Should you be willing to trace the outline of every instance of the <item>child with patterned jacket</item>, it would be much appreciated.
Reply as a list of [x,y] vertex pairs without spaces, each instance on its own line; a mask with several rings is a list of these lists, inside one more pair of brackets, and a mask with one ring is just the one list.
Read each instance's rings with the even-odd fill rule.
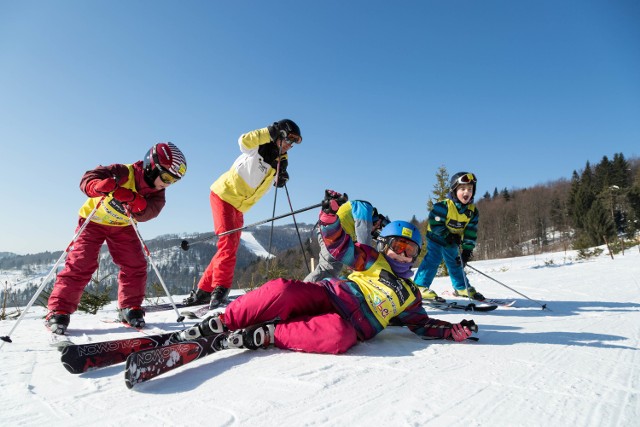
[[338,354],[343,353],[360,341],[371,339],[389,325],[407,326],[411,331],[425,339],[440,339],[463,341],[478,329],[474,322],[465,320],[457,324],[430,318],[423,307],[420,292],[411,279],[411,267],[420,250],[421,236],[418,228],[405,221],[390,222],[380,233],[379,251],[370,246],[354,242],[344,230],[336,213],[340,204],[346,200],[346,195],[327,190],[319,218],[321,234],[331,255],[355,271],[346,279],[329,278],[316,283],[284,279],[273,280],[231,302],[223,313],[217,313],[182,333],[180,339],[185,340],[228,332],[220,335],[219,347],[265,348],[272,344],[279,348],[305,352]]
[[89,198],[79,210],[78,231],[91,214],[89,222],[77,238],[65,261],[65,266],[58,274],[48,301],[49,312],[44,323],[53,333],[64,334],[70,321],[70,315],[77,310],[83,292],[98,266],[100,249],[105,241],[114,262],[120,269],[118,277],[118,305],[121,320],[136,327],[144,327],[144,312],[140,307],[144,299],[147,275],[147,264],[140,241],[130,221],[145,222],[157,217],[165,204],[165,189],[182,178],[187,170],[186,158],[172,142],[156,144],[149,149],[144,159],[131,164],[115,164],[98,167],[85,173],[80,181],[80,188]]
[[480,301],[485,299],[483,295],[478,292],[469,284],[463,269],[471,258],[476,244],[479,213],[477,208],[473,203],[476,190],[477,179],[473,173],[465,172],[459,172],[452,176],[450,183],[450,191],[445,200],[437,202],[429,213],[426,236],[427,242],[427,252],[418,269],[414,279],[416,284],[421,287],[422,298],[442,300],[430,287],[434,278],[443,259],[447,268],[456,295],[465,296]]
[[[236,159],[229,170],[223,174],[211,185],[209,197],[212,213],[215,233],[220,234],[227,231],[241,228],[244,223],[244,214],[265,195],[272,185],[278,188],[283,187],[289,178],[287,171],[288,161],[288,151],[296,144],[300,144],[302,140],[300,129],[296,123],[288,119],[283,119],[269,126],[246,133],[239,137],[238,142],[242,154]],[[209,304],[211,309],[215,308],[226,301],[233,282],[237,253],[240,243],[240,233],[230,233],[219,237],[217,244],[217,250],[199,281],[197,287],[183,302],[188,305]]]

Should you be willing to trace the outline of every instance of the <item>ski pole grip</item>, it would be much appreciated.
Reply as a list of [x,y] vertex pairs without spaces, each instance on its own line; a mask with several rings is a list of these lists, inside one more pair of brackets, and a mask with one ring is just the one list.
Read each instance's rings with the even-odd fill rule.
[[182,240],[181,244],[180,246],[182,250],[187,251],[189,248],[189,242],[186,240]]

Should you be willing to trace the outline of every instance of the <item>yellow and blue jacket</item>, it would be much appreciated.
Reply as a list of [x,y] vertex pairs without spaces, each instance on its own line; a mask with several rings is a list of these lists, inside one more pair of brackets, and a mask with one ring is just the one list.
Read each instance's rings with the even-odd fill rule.
[[455,202],[448,196],[445,200],[435,203],[432,209],[429,213],[426,237],[443,246],[451,246],[447,239],[450,234],[458,234],[461,238],[461,249],[473,250],[476,245],[479,215],[476,206],[472,203],[465,205],[459,202]]

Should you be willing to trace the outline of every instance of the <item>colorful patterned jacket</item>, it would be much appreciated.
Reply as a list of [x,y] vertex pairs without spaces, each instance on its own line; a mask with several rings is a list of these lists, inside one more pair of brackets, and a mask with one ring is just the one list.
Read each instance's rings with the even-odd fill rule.
[[479,212],[474,204],[469,204],[465,205],[459,202],[455,202],[448,196],[445,200],[435,203],[433,209],[429,212],[426,237],[444,246],[452,246],[453,244],[448,242],[448,238],[452,233],[461,236],[461,249],[473,250],[476,245],[479,215]]
[[413,281],[396,276],[384,256],[368,245],[354,243],[342,227],[339,220],[329,225],[320,224],[320,230],[325,244],[333,257],[355,270],[346,280],[335,278],[325,279],[320,282],[328,291],[335,307],[339,314],[353,325],[360,340],[366,340],[372,338],[390,324],[406,326],[419,336],[430,339],[438,339],[444,336],[443,327],[450,328],[450,323],[429,318],[422,305],[421,294]]

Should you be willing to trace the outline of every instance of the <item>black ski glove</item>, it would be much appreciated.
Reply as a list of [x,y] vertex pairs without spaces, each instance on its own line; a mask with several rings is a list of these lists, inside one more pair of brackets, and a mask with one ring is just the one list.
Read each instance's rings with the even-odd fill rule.
[[472,259],[473,257],[473,251],[468,249],[463,249],[461,255],[461,259],[463,267],[467,265],[468,261]]
[[319,217],[319,222],[323,225],[327,225],[332,224],[336,222],[338,218],[336,214],[340,206],[348,201],[348,197],[347,194],[343,194],[330,190],[325,190],[325,197],[322,202],[322,206],[321,211]]
[[285,171],[280,171],[274,182],[274,186],[281,188],[285,186],[287,181],[289,180],[289,174]]
[[348,197],[347,194],[343,194],[336,192],[332,190],[325,190],[325,197],[322,202],[322,212],[331,215],[335,215],[340,206],[348,201]]

